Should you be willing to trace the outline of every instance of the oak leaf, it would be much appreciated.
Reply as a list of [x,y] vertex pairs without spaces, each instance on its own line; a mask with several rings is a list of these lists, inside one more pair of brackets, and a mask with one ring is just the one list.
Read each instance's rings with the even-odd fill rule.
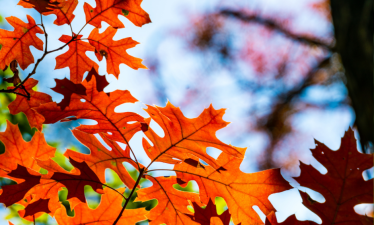
[[51,212],[48,207],[49,201],[49,199],[40,199],[36,201],[31,203],[32,204],[27,205],[24,211],[21,215],[21,217],[25,217],[36,214],[37,213],[42,212],[49,213]]
[[88,82],[91,81],[92,77],[94,76],[96,80],[96,88],[98,92],[102,92],[106,86],[107,87],[109,84],[109,83],[106,79],[105,75],[99,75],[95,68],[92,68],[88,74],[87,75],[86,79]]
[[190,192],[186,192],[175,189],[173,185],[177,183],[177,179],[175,176],[167,177],[152,177],[148,175],[144,177],[148,179],[154,184],[152,186],[147,188],[141,189],[137,192],[138,196],[134,201],[146,201],[154,199],[158,200],[157,206],[151,210],[147,217],[150,221],[150,225],[167,224],[179,225],[182,224],[199,224],[191,220],[192,219],[187,215],[194,215],[186,207],[190,205],[189,201],[195,202],[201,205],[198,194]]
[[28,192],[35,186],[39,184],[41,176],[39,175],[35,175],[36,173],[37,172],[31,173],[24,166],[18,165],[16,169],[7,174],[8,177],[13,178],[23,179],[25,181],[14,185],[9,185],[3,186],[1,187],[3,191],[1,195],[0,196],[0,203],[4,203],[6,207],[7,207],[23,199],[27,192]]
[[[197,118],[189,119],[184,116],[180,109],[168,102],[166,107],[148,106],[145,110],[156,123],[159,124],[164,131],[165,135],[164,137],[159,137],[151,127],[144,133],[153,144],[152,147],[143,137],[143,147],[149,158],[153,161],[159,161],[174,164],[181,162],[182,160],[189,159],[193,155],[201,159],[205,162],[217,169],[222,166],[212,157],[206,153],[206,147],[214,147],[233,156],[243,158],[243,149],[225,144],[216,137],[215,132],[220,129],[226,127],[228,123],[223,120],[222,118],[225,112],[225,109],[216,110],[211,106],[203,111]],[[150,118],[145,121],[150,124]]]
[[54,123],[60,120],[73,116],[79,119],[92,119],[99,123],[95,125],[81,125],[75,129],[92,134],[101,133],[110,140],[117,141],[127,144],[135,133],[141,130],[141,123],[128,123],[131,122],[142,122],[145,120],[140,115],[130,112],[124,112],[118,113],[114,111],[116,107],[125,103],[133,103],[137,101],[130,93],[129,91],[117,90],[110,93],[110,96],[103,92],[98,92],[97,89],[96,78],[92,77],[91,81],[87,82],[86,79],[82,84],[86,89],[86,95],[80,95],[73,93],[71,97],[70,105],[63,110],[55,103],[48,103],[42,105],[36,110],[46,118],[45,123]]
[[88,167],[87,163],[83,162],[77,162],[70,158],[70,162],[75,168],[79,169],[80,173],[79,175],[72,174],[68,173],[55,172],[51,178],[51,179],[56,181],[64,185],[68,189],[68,193],[67,200],[74,197],[78,198],[82,202],[86,202],[84,191],[84,185],[90,185],[97,193],[102,193],[102,184],[96,174]]
[[[108,188],[104,188],[104,193],[101,197],[101,202],[97,208],[93,210],[88,207],[87,204],[80,204],[75,207],[75,216],[71,217],[67,216],[65,208],[59,209],[55,214],[58,224],[65,225],[91,224],[104,225],[112,225],[121,211],[123,198],[119,193],[124,193],[125,188],[121,188],[117,189],[118,193]],[[135,224],[146,219],[145,215],[149,212],[143,208],[139,208],[137,209],[127,209],[124,211],[117,224]]]
[[152,22],[151,21],[148,14],[140,6],[143,0],[96,0],[96,9],[87,3],[84,4],[84,9],[86,17],[86,22],[98,28],[101,28],[101,22],[104,21],[114,28],[124,28],[123,23],[118,19],[118,15],[124,16],[131,21],[134,25],[139,26]]
[[[218,156],[217,163],[222,166],[226,170],[216,169],[211,166],[205,166],[205,168],[195,167],[183,162],[174,166],[174,170],[179,178],[185,182],[192,180],[196,181],[199,187],[200,196],[203,203],[207,204],[211,198],[212,202],[217,197],[222,197],[226,202],[234,223],[243,225],[252,224],[261,224],[263,223],[258,215],[252,207],[257,205],[263,213],[268,214],[275,210],[268,198],[272,194],[284,191],[293,188],[284,179],[280,173],[280,169],[271,169],[259,172],[247,174],[240,170],[240,166],[242,159],[234,157],[223,152]],[[243,155],[245,150],[243,149]]]
[[17,165],[20,165],[26,167],[35,171],[39,171],[40,167],[37,164],[35,160],[36,159],[46,160],[54,157],[56,149],[52,147],[47,144],[44,138],[44,134],[38,131],[36,131],[30,142],[26,142],[23,138],[21,133],[17,125],[14,125],[7,120],[7,127],[5,132],[0,132],[0,140],[5,146],[5,152],[0,155],[0,166],[1,170],[10,171],[16,169]]
[[277,219],[274,212],[272,212],[266,216],[265,225],[316,225],[318,224],[312,221],[301,221],[297,220],[295,215],[294,214],[287,218],[284,222],[280,223],[278,223]]
[[129,173],[124,166],[122,162],[127,162],[131,164],[135,167],[137,167],[134,161],[130,157],[130,150],[127,145],[125,151],[115,142],[108,139],[103,135],[101,133],[100,135],[105,142],[112,149],[110,150],[106,149],[94,135],[85,133],[81,131],[77,130],[73,130],[73,135],[84,145],[90,149],[90,154],[84,154],[76,152],[71,150],[67,150],[64,154],[66,157],[71,158],[79,162],[86,162],[89,167],[93,170],[98,177],[102,183],[105,183],[105,170],[109,168],[116,172],[127,187],[134,188],[135,182]]
[[17,60],[18,64],[24,71],[28,66],[34,62],[34,58],[30,50],[30,46],[34,46],[37,50],[43,50],[43,41],[39,39],[36,35],[37,33],[44,34],[42,29],[36,25],[35,20],[31,16],[27,15],[28,23],[25,23],[21,20],[16,17],[11,16],[5,19],[14,27],[14,31],[9,31],[0,29],[0,69],[4,70],[5,67],[10,64],[13,60]]
[[322,224],[373,224],[373,219],[368,217],[362,216],[358,214],[354,211],[354,206],[363,203],[373,203],[373,179],[365,181],[362,175],[363,171],[373,167],[373,154],[363,154],[358,152],[353,130],[349,129],[342,139],[340,148],[336,151],[332,151],[326,146],[316,140],[316,148],[311,150],[313,157],[323,165],[327,170],[327,174],[322,174],[312,166],[300,162],[301,173],[299,177],[293,178],[302,186],[307,187],[320,193],[325,199],[325,203],[320,203],[313,200],[305,192],[300,192],[304,205],[319,216],[322,220]]
[[64,43],[68,43],[69,49],[68,51],[56,57],[56,65],[55,69],[59,69],[69,67],[70,71],[70,80],[75,83],[79,83],[82,82],[84,73],[91,70],[92,67],[98,69],[98,65],[93,61],[86,56],[86,51],[93,51],[96,49],[88,43],[81,40],[83,35],[78,35],[77,37],[73,38],[67,35],[62,35],[59,40]]
[[135,47],[139,43],[135,41],[131,38],[126,38],[116,41],[113,40],[115,33],[116,35],[117,30],[112,27],[108,27],[101,35],[98,28],[93,29],[88,38],[91,45],[95,47],[95,54],[100,62],[105,56],[107,63],[107,70],[108,74],[112,74],[118,79],[120,72],[119,67],[122,62],[131,68],[136,70],[140,68],[147,69],[142,63],[142,59],[134,57],[126,53],[127,49]]
[[75,9],[78,4],[78,0],[65,0],[61,2],[60,3],[60,7],[57,8],[45,13],[42,14],[44,15],[48,15],[55,14],[57,17],[53,24],[55,24],[59,26],[66,24],[71,24],[71,23],[75,17],[75,16],[73,13]]
[[22,6],[25,8],[33,8],[42,14],[48,12],[52,11],[52,10],[60,8],[60,4],[58,1],[54,0],[19,0],[21,1],[17,4]]
[[[38,84],[38,81],[32,78],[30,78],[24,83],[23,87],[17,89],[15,92],[25,95],[29,92],[30,99],[28,100],[26,96],[17,95],[15,100],[8,105],[9,111],[11,114],[15,115],[21,112],[25,114],[28,119],[29,123],[31,127],[36,127],[40,132],[42,129],[42,125],[45,120],[43,116],[38,113],[35,109],[42,104],[48,103],[53,101],[50,95],[40,92],[34,91],[32,88]],[[14,87],[8,87],[8,90],[14,89]]]
[[195,212],[193,216],[189,215],[188,216],[196,222],[200,223],[202,225],[208,225],[212,224],[210,220],[214,217],[217,217],[221,222],[224,225],[229,225],[231,216],[228,210],[224,211],[221,215],[218,215],[217,211],[216,206],[212,201],[210,198],[209,201],[207,205],[204,209],[194,202],[193,203],[193,207]]
[[56,87],[52,88],[51,89],[58,93],[62,94],[64,96],[63,100],[59,103],[57,105],[61,107],[62,111],[63,110],[70,104],[71,96],[74,92],[75,93],[79,95],[85,95],[86,93],[86,89],[82,84],[78,84],[74,83],[66,78],[62,79],[64,80],[55,79],[56,83]]
[[[68,173],[74,175],[80,175],[80,171],[74,168],[72,171],[68,172],[61,167],[54,161],[50,159],[44,161],[42,160],[36,159],[38,165],[42,168],[47,170],[49,172],[46,174],[42,174],[41,176],[40,184],[37,185],[30,190],[27,195],[32,197],[32,201],[36,201],[42,199],[49,199],[48,209],[52,212],[48,213],[53,216],[57,209],[63,207],[59,201],[59,197],[58,192],[64,188],[65,186],[61,183],[51,179],[55,172],[64,173]],[[72,201],[81,203],[81,201],[75,197],[67,200],[71,203]],[[26,208],[28,204],[24,204]],[[73,208],[72,204],[71,206],[72,210]]]

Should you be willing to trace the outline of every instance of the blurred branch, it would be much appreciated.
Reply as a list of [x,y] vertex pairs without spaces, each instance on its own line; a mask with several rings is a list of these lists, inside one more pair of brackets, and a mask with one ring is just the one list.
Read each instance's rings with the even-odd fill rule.
[[288,38],[298,42],[301,43],[306,44],[310,46],[317,46],[328,49],[328,50],[332,51],[334,50],[331,45],[332,44],[326,43],[325,43],[317,39],[314,39],[310,37],[301,35],[302,34],[295,34],[285,28],[279,23],[270,19],[264,18],[257,15],[249,15],[241,11],[235,10],[225,9],[223,9],[218,12],[218,14],[225,16],[234,18],[244,22],[249,23],[251,22],[260,24],[272,30],[274,30],[282,34]]
[[[271,168],[278,167],[277,163],[274,159],[274,154],[276,145],[287,135],[291,132],[291,129],[287,123],[287,119],[294,114],[298,112],[293,105],[293,100],[298,99],[305,89],[313,85],[313,81],[314,75],[319,70],[328,66],[330,62],[331,56],[330,56],[319,62],[319,64],[310,70],[303,80],[300,83],[290,90],[280,95],[279,96],[274,107],[272,109],[271,113],[264,117],[259,120],[258,127],[263,130],[268,134],[270,142],[269,146],[266,149],[259,163],[259,169],[267,169]],[[282,74],[285,71],[281,71]]]

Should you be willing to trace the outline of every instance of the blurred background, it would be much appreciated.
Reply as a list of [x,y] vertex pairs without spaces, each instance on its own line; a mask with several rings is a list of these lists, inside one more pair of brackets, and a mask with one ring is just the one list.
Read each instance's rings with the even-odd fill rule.
[[[115,40],[130,36],[141,44],[127,51],[131,55],[144,59],[143,63],[149,70],[133,70],[122,63],[120,67],[121,73],[118,80],[112,75],[107,75],[105,60],[98,62],[93,52],[87,52],[88,56],[100,65],[99,74],[105,74],[110,85],[103,91],[128,90],[140,101],[136,104],[119,106],[116,111],[133,111],[147,117],[142,108],[146,108],[145,104],[163,106],[169,101],[180,108],[187,117],[196,117],[212,103],[215,109],[227,108],[224,120],[231,122],[229,126],[217,132],[217,136],[226,143],[247,148],[245,159],[241,166],[242,171],[250,173],[271,168],[282,168],[282,174],[296,189],[273,195],[269,198],[276,207],[279,223],[294,213],[299,220],[313,220],[321,224],[320,219],[302,205],[297,189],[305,191],[318,201],[324,201],[323,197],[314,191],[300,186],[291,178],[300,175],[299,160],[312,165],[325,174],[327,170],[312,157],[309,149],[314,149],[314,138],[334,150],[339,149],[341,137],[350,126],[355,130],[359,151],[367,153],[373,152],[373,35],[373,1],[333,0],[239,0],[226,1],[170,0],[157,1],[144,0],[141,7],[150,14],[152,22],[140,28],[135,26],[124,17],[120,18],[126,28],[118,30]],[[72,166],[61,156],[67,148],[89,153],[88,149],[76,141],[69,130],[83,123],[93,123],[89,121],[75,121],[45,126],[44,131],[47,141],[58,149],[56,160],[65,163],[67,169]],[[40,65],[34,78],[39,80],[38,90],[50,94],[58,103],[63,96],[49,89],[55,86],[55,79],[69,77],[69,68],[55,70],[55,57],[67,51],[66,48],[48,56]],[[18,0],[0,0],[1,29],[14,30],[3,18],[15,16],[25,21],[27,13],[40,22],[40,15],[34,10],[17,6]],[[16,97],[10,95],[0,94],[1,131],[5,130],[5,119],[19,124],[25,139],[30,140],[34,131],[28,125],[24,115],[10,115],[6,106]],[[64,44],[57,39],[63,34],[71,34],[70,27],[66,25],[59,27],[53,24],[55,15],[43,17],[49,37],[49,49],[55,49]],[[140,144],[143,135],[139,133],[130,142],[142,164],[150,163]],[[5,216],[16,224],[26,223],[16,218],[16,208],[6,209],[0,205],[0,224],[6,224]],[[74,13],[73,29],[76,33],[85,23],[82,0]],[[372,206],[365,205],[354,208],[361,214],[371,212]],[[98,206],[99,198],[87,190],[87,196],[92,195],[92,207]],[[53,224],[53,219],[46,217],[38,219],[38,223]],[[89,25],[81,33],[87,38],[93,27]],[[215,158],[220,152],[210,147],[207,152]],[[20,74],[22,79],[33,69],[33,64]],[[373,169],[363,173],[365,179],[372,179]],[[35,59],[41,57],[42,53],[31,46]],[[1,86],[6,86],[2,78],[12,75],[6,71],[1,74]],[[108,171],[109,182],[116,182],[116,175]],[[154,167],[173,168],[160,163],[155,163]],[[162,133],[157,124],[152,122],[151,127]],[[1,180],[0,185],[10,184],[10,180]],[[100,32],[104,31],[108,25],[103,22]],[[95,0],[85,1],[95,7]],[[171,175],[166,172],[155,175]],[[45,35],[38,35],[43,41]],[[197,189],[190,184],[190,190]],[[224,200],[220,207],[224,210]],[[265,216],[258,210],[259,216]]]

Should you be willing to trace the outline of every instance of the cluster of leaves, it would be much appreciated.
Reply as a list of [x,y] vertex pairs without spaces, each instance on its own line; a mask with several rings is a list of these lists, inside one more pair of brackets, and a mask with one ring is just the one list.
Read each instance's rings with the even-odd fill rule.
[[[24,140],[17,125],[8,122],[5,132],[0,132],[0,140],[5,146],[5,152],[0,155],[0,176],[13,180],[17,184],[2,186],[0,201],[7,207],[17,203],[25,207],[19,211],[19,216],[30,221],[46,213],[55,218],[58,224],[133,224],[147,219],[150,224],[219,224],[228,225],[231,221],[235,224],[264,224],[252,206],[257,206],[267,217],[266,224],[278,224],[274,214],[275,209],[268,198],[271,194],[278,193],[292,188],[280,173],[280,169],[272,169],[250,174],[242,172],[240,168],[246,149],[225,144],[216,137],[215,133],[229,124],[222,119],[225,109],[216,110],[211,106],[203,111],[197,118],[190,119],[185,117],[180,109],[169,103],[164,107],[147,106],[148,119],[132,112],[114,112],[117,106],[138,101],[127,91],[118,90],[108,93],[103,91],[108,84],[104,76],[98,75],[98,65],[85,55],[86,51],[94,51],[99,61],[106,57],[108,75],[120,76],[119,65],[123,63],[134,69],[145,68],[139,59],[126,54],[126,49],[133,47],[138,43],[130,38],[113,41],[116,30],[125,27],[118,19],[118,15],[124,16],[138,27],[150,22],[149,16],[140,6],[142,0],[96,0],[96,9],[85,3],[86,24],[77,34],[63,35],[59,40],[66,44],[55,50],[47,50],[47,33],[42,21],[38,25],[30,15],[27,24],[14,16],[6,19],[14,27],[14,31],[0,30],[0,69],[4,70],[8,67],[14,72],[13,77],[5,80],[15,85],[1,92],[17,94],[16,99],[8,105],[11,114],[25,113],[31,126],[38,129],[29,143]],[[296,179],[301,185],[320,192],[326,199],[326,203],[316,203],[306,193],[300,192],[305,206],[321,217],[323,224],[343,223],[348,224],[373,224],[372,218],[355,213],[353,208],[356,204],[373,202],[373,183],[362,179],[362,172],[372,166],[372,156],[357,152],[353,131],[348,130],[338,151],[332,151],[319,142],[312,152],[314,157],[329,170],[324,176],[311,166],[301,164],[301,175]],[[75,168],[69,172],[53,160],[56,149],[48,145],[42,132],[43,124],[72,121],[78,119],[89,119],[97,121],[96,125],[81,125],[72,130],[75,137],[90,150],[90,154],[84,154],[68,149],[64,155]],[[38,64],[50,53],[67,47],[69,51],[56,57],[56,69],[70,67],[70,79],[56,80],[56,86],[53,90],[64,95],[64,99],[56,104],[49,95],[33,90],[39,81],[29,77],[35,74]],[[19,5],[37,10],[41,16],[55,14],[57,18],[54,23],[58,25],[70,24],[74,18],[73,12],[78,4],[78,0],[20,0]],[[141,150],[131,148],[129,141],[137,132],[143,132],[147,139],[143,138],[143,150],[151,160],[150,165],[141,165],[135,154]],[[24,70],[35,61],[29,49],[31,45],[44,52],[43,56],[37,61],[32,72],[22,81],[18,75],[18,66]],[[100,204],[95,210],[88,207],[84,193],[86,184],[102,196]],[[117,188],[106,183],[105,169],[112,169],[127,188]],[[149,211],[144,208],[130,209],[129,204],[136,192],[135,203],[157,199],[157,205]],[[59,201],[58,194],[64,187],[68,192],[67,199],[74,216],[69,216],[64,205]],[[218,216],[214,202],[217,197],[221,197],[226,201],[228,209]],[[191,181],[195,181],[199,188],[199,193],[188,192],[176,189],[175,184],[185,187]],[[155,161],[174,165],[173,169],[148,169]],[[155,177],[151,172],[157,170],[173,171],[177,175],[168,177]],[[88,23],[95,26],[87,39],[79,34]],[[206,152],[206,147],[214,147],[222,152],[216,160]],[[161,127],[165,134],[162,138],[149,126],[152,120]],[[139,172],[135,180],[123,164],[125,161]],[[281,224],[314,223],[297,221],[294,215]],[[142,178],[150,181],[153,185],[143,189],[139,183]],[[101,35],[98,29],[103,21],[110,25]],[[37,37],[36,33],[45,34],[45,44]],[[104,146],[94,134],[101,137],[110,149]],[[125,189],[132,189],[126,198]],[[84,80],[84,72],[89,72]],[[118,144],[124,144],[125,150]],[[189,211],[188,206],[194,207]]]

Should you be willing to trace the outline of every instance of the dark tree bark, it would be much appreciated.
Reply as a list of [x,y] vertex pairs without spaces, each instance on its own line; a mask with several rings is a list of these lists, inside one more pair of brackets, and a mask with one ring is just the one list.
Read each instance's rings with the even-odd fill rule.
[[336,41],[335,49],[340,55],[345,70],[346,84],[349,96],[356,115],[355,124],[359,133],[361,144],[365,152],[372,151],[374,140],[374,130],[373,94],[374,96],[373,87],[373,0],[331,0],[331,8]]

